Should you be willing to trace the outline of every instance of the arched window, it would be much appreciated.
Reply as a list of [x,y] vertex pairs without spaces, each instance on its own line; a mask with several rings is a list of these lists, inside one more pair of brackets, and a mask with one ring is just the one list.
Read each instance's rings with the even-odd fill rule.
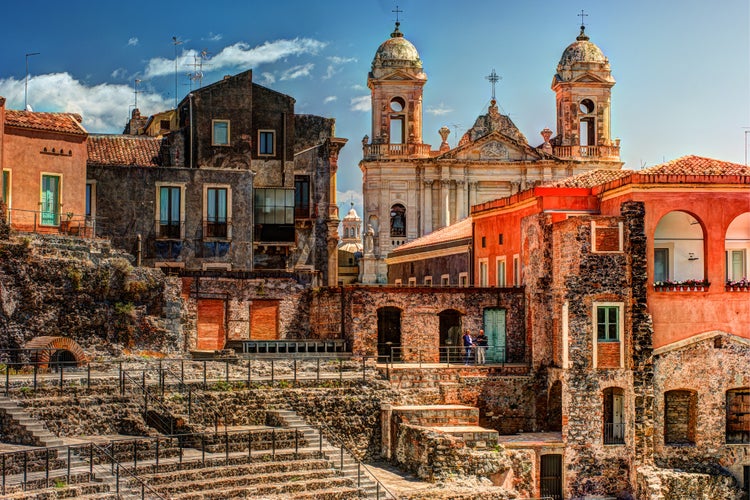
[[400,204],[396,204],[391,207],[390,218],[391,237],[406,237],[406,224],[405,207]]
[[728,227],[725,240],[726,260],[726,280],[728,284],[733,283],[738,283],[747,284],[750,273],[750,265],[748,265],[748,254],[750,251],[750,212],[746,212],[735,218]]
[[665,392],[664,397],[664,440],[665,444],[695,444],[696,411],[697,393],[689,390],[673,390]]
[[680,211],[674,211],[668,213],[661,218],[654,232],[654,254],[653,258],[654,274],[654,282],[682,282],[694,280],[703,281],[705,277],[704,246],[704,234],[703,229],[699,221],[688,213]]

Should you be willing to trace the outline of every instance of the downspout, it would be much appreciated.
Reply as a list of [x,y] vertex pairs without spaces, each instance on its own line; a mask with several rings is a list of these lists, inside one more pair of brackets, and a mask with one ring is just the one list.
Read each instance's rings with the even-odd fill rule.
[[286,131],[287,123],[287,113],[282,113],[282,152],[281,175],[281,183],[282,187],[285,187],[285,166],[287,159],[287,149],[286,145],[287,137]]
[[474,286],[474,269],[473,250],[475,238],[475,222],[472,220],[471,242],[468,249],[469,261],[469,286]]
[[189,166],[192,170],[193,166],[193,150],[194,146],[193,139],[193,93],[188,94],[189,100],[190,127],[189,131],[190,133],[190,137],[189,141],[190,145],[189,156]]

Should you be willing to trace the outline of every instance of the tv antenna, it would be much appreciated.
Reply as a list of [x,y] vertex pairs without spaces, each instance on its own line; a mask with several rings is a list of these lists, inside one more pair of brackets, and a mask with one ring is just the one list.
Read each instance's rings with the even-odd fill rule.
[[[192,81],[198,81],[198,88],[202,88],[203,71],[204,61],[208,60],[210,52],[207,51],[207,49],[203,49],[200,53],[194,56],[193,71],[190,77]],[[208,65],[207,63],[204,64]],[[192,91],[192,84],[191,89]]]
[[134,96],[134,107],[136,110],[138,106],[137,101],[137,95],[142,92],[138,90],[139,83],[140,84],[141,83],[141,79],[135,79],[134,82],[134,92],[133,90]]

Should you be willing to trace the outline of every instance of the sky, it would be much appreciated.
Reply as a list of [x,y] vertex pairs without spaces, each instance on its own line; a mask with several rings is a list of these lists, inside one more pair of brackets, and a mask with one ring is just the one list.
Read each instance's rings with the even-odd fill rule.
[[[485,76],[494,69],[502,78],[495,89],[501,112],[508,114],[534,147],[542,142],[539,132],[547,126],[555,131],[555,96],[550,87],[561,54],[579,33],[581,10],[585,11],[586,32],[608,57],[616,83],[612,95],[612,135],[620,139],[624,168],[640,169],[692,153],[744,164],[750,132],[750,0],[627,0],[512,0],[316,0],[179,2],[31,1],[6,4],[0,56],[0,93],[9,109],[23,109],[28,61],[28,103],[35,111],[80,112],[90,133],[120,133],[136,100],[142,115],[169,109],[192,89],[252,68],[255,82],[296,98],[295,111],[335,118],[337,136],[350,139],[339,158],[338,197],[342,218],[353,201],[361,214],[361,140],[364,135],[372,136],[367,77],[375,51],[393,30],[397,7],[402,33],[418,48],[428,80],[423,93],[423,139],[437,149],[441,141],[437,131],[444,125],[451,129],[450,146],[487,110],[492,90]],[[202,69],[202,80],[188,76]],[[175,60],[177,64],[177,89],[175,93]]]

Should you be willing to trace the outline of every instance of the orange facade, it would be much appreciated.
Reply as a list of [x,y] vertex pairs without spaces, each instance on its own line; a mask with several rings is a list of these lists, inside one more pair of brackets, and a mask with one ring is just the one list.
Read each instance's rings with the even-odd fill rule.
[[0,165],[2,169],[2,196],[8,209],[8,217],[14,229],[26,231],[47,232],[67,231],[74,226],[83,227],[86,219],[86,132],[80,124],[80,116],[60,113],[40,113],[5,109],[4,100],[0,98]]

